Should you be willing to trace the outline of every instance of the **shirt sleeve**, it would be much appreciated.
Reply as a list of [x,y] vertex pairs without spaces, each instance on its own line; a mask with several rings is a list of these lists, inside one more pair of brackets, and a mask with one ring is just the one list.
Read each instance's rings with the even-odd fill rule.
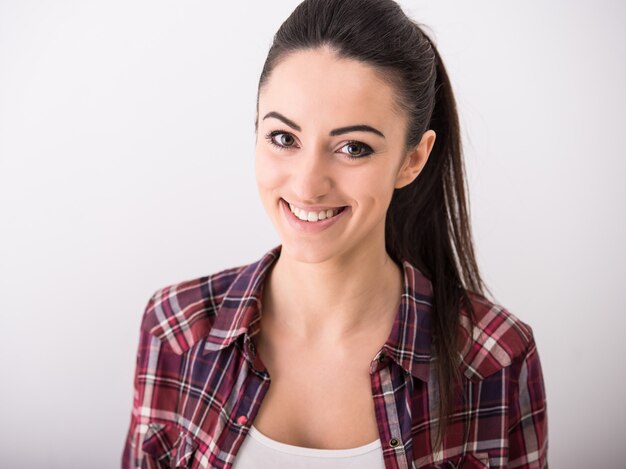
[[520,358],[514,369],[516,378],[511,384],[509,408],[509,468],[536,469],[548,469],[547,457],[548,441],[546,396],[541,365],[535,342],[531,331],[531,339],[525,353]]
[[121,469],[156,468],[167,467],[158,459],[159,454],[169,449],[171,435],[167,435],[164,429],[169,428],[169,423],[175,419],[177,399],[177,388],[169,384],[171,376],[178,374],[180,357],[150,331],[150,326],[154,319],[153,311],[156,293],[150,299],[145,309],[141,324],[133,384],[133,402],[129,425],[124,444],[121,461]]

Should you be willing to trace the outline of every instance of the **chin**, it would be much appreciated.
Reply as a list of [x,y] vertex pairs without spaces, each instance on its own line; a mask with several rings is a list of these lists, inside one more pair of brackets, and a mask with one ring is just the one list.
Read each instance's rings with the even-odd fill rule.
[[286,256],[293,260],[304,263],[312,264],[316,264],[324,262],[337,256],[339,252],[336,244],[329,245],[329,243],[320,243],[315,240],[307,240],[303,239],[295,240],[282,238],[281,256]]

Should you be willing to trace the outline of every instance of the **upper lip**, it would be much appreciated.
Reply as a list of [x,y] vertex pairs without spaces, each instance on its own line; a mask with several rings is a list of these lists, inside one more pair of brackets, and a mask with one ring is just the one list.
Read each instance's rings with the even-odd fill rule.
[[304,210],[310,212],[317,212],[325,210],[333,210],[345,207],[346,206],[327,206],[315,205],[311,206],[303,204],[294,203],[290,202],[285,199],[282,199],[289,204],[302,210]]

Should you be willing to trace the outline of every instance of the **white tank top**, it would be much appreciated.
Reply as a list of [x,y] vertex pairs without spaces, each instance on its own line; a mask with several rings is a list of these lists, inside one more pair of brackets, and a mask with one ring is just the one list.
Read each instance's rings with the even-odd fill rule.
[[348,449],[316,449],[290,445],[276,441],[264,435],[252,425],[236,456],[232,469],[257,469],[261,468],[284,469],[332,469],[336,468],[373,469],[385,469],[381,443],[379,439],[365,445]]

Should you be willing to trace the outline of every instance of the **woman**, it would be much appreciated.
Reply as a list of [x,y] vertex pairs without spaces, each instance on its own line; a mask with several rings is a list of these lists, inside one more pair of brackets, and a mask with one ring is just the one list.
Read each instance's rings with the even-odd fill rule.
[[451,86],[436,48],[418,26],[391,0],[304,0],[283,24],[275,37],[259,81],[257,111],[256,177],[261,198],[282,242],[256,262],[159,289],[149,301],[143,318],[137,360],[134,406],[123,456],[122,467],[282,468],[547,467],[547,417],[542,372],[531,329],[504,308],[486,300],[472,247],[457,115]]

